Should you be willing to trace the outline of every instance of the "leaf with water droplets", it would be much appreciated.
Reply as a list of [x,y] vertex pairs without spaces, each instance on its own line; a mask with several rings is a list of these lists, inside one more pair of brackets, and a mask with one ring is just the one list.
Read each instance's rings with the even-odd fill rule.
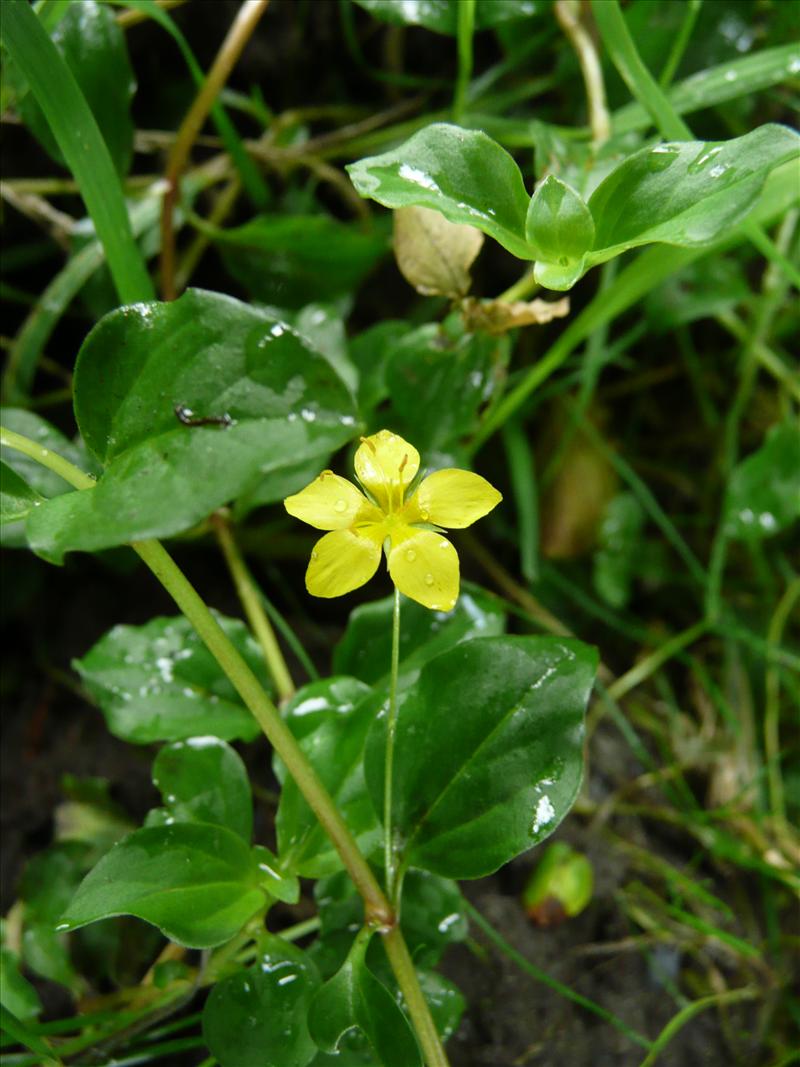
[[113,847],[85,877],[63,916],[59,929],[75,929],[102,919],[129,914],[158,927],[168,938],[193,948],[209,948],[230,940],[267,901],[259,885],[260,875],[254,855],[239,835],[218,825],[177,823],[168,826],[150,827],[134,831]]
[[0,461],[0,524],[4,525],[10,522],[17,522],[24,518],[45,499],[34,489],[12,468],[3,461]]
[[452,223],[472,226],[489,235],[518,257],[525,259],[534,258],[525,236],[525,219],[529,201],[520,170],[512,157],[496,142],[482,132],[439,123],[423,128],[401,145],[379,156],[365,158],[346,167],[359,194],[394,209],[416,205],[436,210]]
[[305,1067],[316,1055],[317,1047],[309,1034],[307,1019],[309,1002],[320,985],[320,977],[312,960],[302,949],[275,936],[268,935],[260,941],[260,952],[253,965],[218,982],[210,993],[203,1012],[202,1026],[204,1038],[221,1067]]
[[[416,684],[402,694],[398,710],[394,770],[394,820],[405,862],[450,878],[474,878],[489,874],[551,833],[573,804],[582,776],[583,718],[598,661],[595,650],[576,640],[547,637],[499,637],[477,639],[461,644],[425,664]],[[386,715],[383,711],[371,730],[364,755],[367,784],[377,811],[382,807]]]
[[232,830],[249,843],[252,832],[252,799],[249,779],[243,762],[237,752],[222,740],[214,736],[195,736],[162,747],[154,762],[152,775],[154,785],[159,789],[171,821],[209,823],[224,826]]
[[789,527],[800,519],[800,424],[795,418],[772,428],[762,446],[740,463],[732,473],[724,504],[725,528],[729,536],[744,539],[759,539],[771,536]]
[[[309,684],[298,691],[283,711],[287,723],[329,792],[363,852],[368,854],[380,847],[380,829],[364,783],[362,759],[365,738],[383,695],[371,693],[368,687],[354,678],[334,677]],[[286,868],[306,877],[318,877],[341,869],[342,860],[294,781],[276,756],[274,769],[283,786],[276,821],[279,855]]]
[[377,1063],[384,1067],[421,1067],[422,1061],[414,1034],[404,1014],[389,991],[369,970],[365,958],[371,935],[370,930],[364,929],[357,936],[342,967],[316,994],[311,1004],[308,1019],[310,1031],[317,1045],[326,1052],[338,1053],[343,1036],[355,1027],[363,1034]]
[[[99,705],[113,734],[127,741],[142,744],[158,741],[177,741],[209,735],[226,740],[251,740],[259,734],[259,726],[186,618],[157,617],[141,627],[120,625],[113,628],[82,658],[73,662],[89,692]],[[261,650],[241,621],[217,615],[219,625],[268,691],[273,687],[264,667]]]
[[58,563],[68,550],[92,551],[140,539],[165,536],[184,530],[271,475],[282,478],[305,460],[318,459],[320,463],[355,434],[355,405],[349,389],[322,354],[284,322],[267,313],[218,293],[190,290],[174,302],[138,304],[117,309],[104,317],[83,342],[75,372],[75,411],[86,444],[106,468],[95,488],[47,501],[28,518],[28,536],[35,551]]
[[781,164],[800,157],[800,136],[787,127],[769,123],[743,136],[723,142],[682,142],[662,144],[636,152],[617,167],[594,192],[588,203],[597,230],[593,250],[587,257],[588,266],[603,262],[626,250],[653,241],[689,247],[708,243],[741,221],[755,205],[768,173]]

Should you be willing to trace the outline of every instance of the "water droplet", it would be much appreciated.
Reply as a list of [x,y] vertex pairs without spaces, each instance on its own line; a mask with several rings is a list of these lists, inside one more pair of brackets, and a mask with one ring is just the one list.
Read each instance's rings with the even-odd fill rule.
[[347,502],[343,499],[339,499],[335,502],[334,509],[336,512],[341,514],[347,510]]
[[420,508],[420,516],[423,521],[428,521],[430,514],[428,510],[424,508]]
[[407,549],[405,555],[408,562],[413,562],[416,558],[417,554],[414,549]]
[[721,152],[723,146],[719,145],[706,150],[705,149],[687,166],[687,173],[694,174],[700,172]]
[[661,144],[654,147],[651,151],[647,159],[648,169],[655,172],[659,172],[665,170],[672,164],[679,154],[680,149],[676,146],[668,144]]
[[315,548],[311,553],[311,560],[315,560],[317,559],[319,554],[317,550]]
[[429,573],[425,575],[425,584],[430,587],[434,585],[435,580],[433,574]]

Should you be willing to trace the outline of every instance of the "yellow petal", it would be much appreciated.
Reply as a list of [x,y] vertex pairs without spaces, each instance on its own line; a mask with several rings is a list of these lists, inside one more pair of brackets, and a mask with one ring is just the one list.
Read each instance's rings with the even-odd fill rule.
[[433,531],[421,530],[393,545],[388,560],[390,574],[397,588],[405,595],[431,609],[445,611],[451,610],[457,600],[459,589],[459,560],[455,549],[449,541]]
[[345,529],[363,521],[380,521],[381,515],[352,483],[326,469],[315,480],[298,493],[285,499],[284,504],[288,513],[318,529],[327,530]]
[[377,534],[368,527],[360,534],[350,530],[337,530],[327,534],[318,541],[313,550],[306,574],[306,587],[313,596],[330,598],[346,594],[366,583],[374,574],[380,561],[382,538],[380,527],[376,528]]
[[401,507],[405,490],[414,478],[419,468],[420,457],[416,449],[399,436],[387,430],[382,430],[375,434],[363,439],[356,453],[354,463],[356,473],[362,485],[370,492],[381,508],[388,513]]
[[422,521],[449,528],[465,528],[488,513],[502,500],[502,495],[485,479],[474,473],[457,469],[445,469],[434,473],[425,478],[407,506],[406,516],[409,522]]

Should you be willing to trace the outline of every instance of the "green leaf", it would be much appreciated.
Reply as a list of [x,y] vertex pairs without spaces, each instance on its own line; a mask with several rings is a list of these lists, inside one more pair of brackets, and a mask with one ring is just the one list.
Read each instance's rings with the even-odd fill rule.
[[472,225],[492,237],[519,258],[530,259],[535,257],[525,237],[525,221],[529,200],[519,168],[511,156],[498,144],[482,132],[437,123],[420,130],[400,146],[381,155],[360,160],[346,168],[358,192],[390,208],[418,205],[437,210],[451,222]]
[[627,249],[654,241],[689,247],[708,243],[740,222],[755,204],[770,170],[800,155],[800,136],[788,128],[770,123],[738,138],[722,142],[667,142],[637,152],[615,169],[597,188],[588,202],[596,227],[594,251],[587,257],[590,265],[601,263]]
[[383,1067],[421,1067],[422,1062],[415,1036],[405,1016],[386,987],[374,977],[366,965],[365,956],[373,932],[363,929],[355,940],[343,966],[316,994],[311,1004],[308,1017],[309,1029],[316,1044],[325,1052],[337,1053],[342,1036],[357,1027],[365,1036],[378,1063]]
[[260,884],[272,897],[285,903],[293,905],[298,903],[300,896],[300,886],[296,875],[284,873],[279,860],[272,851],[261,845],[255,845],[252,850],[260,872]]
[[[503,378],[510,352],[510,343],[508,337],[493,337],[486,334],[466,334],[448,343],[444,343],[440,324],[427,324],[398,340],[387,357],[386,380],[392,411],[396,416],[392,423],[399,433],[406,434],[420,451],[429,456],[433,451],[452,452],[477,429],[480,410],[490,401]],[[447,405],[441,402],[446,395]]]
[[[284,711],[287,724],[298,739],[301,747],[329,792],[363,852],[367,854],[380,847],[381,833],[364,781],[362,756],[366,736],[383,698],[355,679],[347,678],[329,678],[306,686],[295,695]],[[289,778],[276,756],[276,773],[283,784],[276,822],[279,855],[286,868],[306,877],[320,877],[342,868],[341,858],[305,800],[293,779]]]
[[460,890],[455,882],[427,871],[413,869],[408,871],[403,881],[401,924],[407,945],[417,966],[432,967],[436,965],[448,946],[466,940],[468,933],[468,925]]
[[644,512],[634,493],[626,492],[614,496],[607,504],[599,532],[599,545],[593,559],[593,583],[596,591],[610,606],[618,608],[623,607],[628,601],[633,580],[640,562],[641,534],[644,523]]
[[[0,1032],[38,1055],[41,1059],[37,1062],[40,1067],[59,1067],[61,1061],[56,1059],[46,1041],[33,1031],[15,1014],[8,1009],[4,1003],[0,1003]],[[7,996],[9,991],[5,990],[3,995]],[[2,949],[3,954],[8,950]]]
[[424,996],[432,1015],[434,1023],[442,1041],[446,1042],[457,1030],[466,1005],[465,998],[455,984],[436,971],[417,969],[417,976]]
[[[354,0],[357,4],[378,19],[398,25],[418,25],[438,33],[455,36],[457,32],[459,0],[426,0],[409,4],[407,0]],[[475,0],[475,29],[485,29],[545,12],[547,5],[541,0]]]
[[289,308],[298,308],[313,301],[325,301],[356,289],[376,264],[389,250],[389,241],[384,225],[369,233],[326,215],[291,215],[273,216],[261,215],[234,229],[213,231],[212,238],[220,249],[226,268],[256,299]]
[[[583,717],[596,670],[597,652],[579,641],[549,637],[491,637],[465,642],[425,664],[416,685],[402,694],[398,712],[394,770],[394,816],[406,862],[449,878],[474,878],[489,874],[551,833],[573,804],[582,776]],[[386,715],[384,711],[369,734],[365,755],[366,782],[377,811],[382,806]]]
[[120,182],[102,135],[87,103],[71,72],[26,0],[6,0],[3,9],[3,42],[16,66],[24,77],[44,114],[61,152],[76,182],[106,253],[106,257],[121,301],[128,303],[152,299],[153,286],[133,237]]
[[266,902],[260,887],[258,865],[242,838],[226,828],[204,824],[177,824],[136,830],[112,848],[86,876],[63,917],[59,929],[70,930],[113,916],[132,915],[158,927],[168,938],[192,948],[209,948],[229,941]]
[[36,1018],[42,1010],[42,1004],[36,991],[20,972],[18,958],[9,948],[2,946],[0,950],[0,1004],[4,1010],[9,1012],[23,1023]]
[[[790,42],[732,59],[696,73],[671,87],[667,94],[670,103],[675,111],[681,115],[714,107],[721,103],[741,96],[750,97],[762,90],[788,80],[796,73],[797,45]],[[614,112],[612,118],[613,128],[617,133],[648,128],[652,122],[650,115],[639,101],[633,101]]]
[[800,518],[800,422],[793,419],[772,428],[762,446],[738,465],[731,475],[724,503],[725,529],[729,536],[742,539],[759,539],[773,535],[789,527]]
[[310,999],[320,985],[319,973],[307,954],[292,944],[272,935],[263,941],[263,950],[252,968],[237,973],[217,983],[208,997],[203,1013],[202,1026],[204,1038],[221,1067],[304,1067],[316,1056],[317,1048],[310,1036],[306,1019]]
[[24,519],[44,498],[22,479],[18,473],[3,461],[0,461],[0,525]]
[[[132,159],[134,129],[130,109],[136,86],[128,55],[124,34],[109,8],[92,0],[84,0],[79,4],[70,3],[51,36],[56,48],[74,77],[96,121],[117,171],[122,177],[127,173]],[[63,163],[63,157],[37,102],[29,93],[21,100],[20,109],[25,122],[49,154],[58,162]]]
[[[139,539],[168,536],[187,528],[269,475],[283,476],[300,462],[317,457],[321,464],[354,433],[355,409],[351,394],[325,358],[282,322],[221,294],[190,290],[177,301],[124,307],[104,317],[82,345],[75,374],[75,412],[87,446],[108,468],[94,489],[43,504],[29,520],[28,531],[32,546],[48,559],[59,561],[67,549],[93,551]],[[224,419],[230,425],[186,425],[175,415],[178,407],[198,418]]]
[[[424,663],[457,644],[477,636],[494,636],[504,633],[505,615],[495,599],[475,586],[465,585],[454,609],[448,613],[433,612],[405,598],[402,605],[399,654],[401,675],[406,685],[414,678]],[[352,611],[343,637],[334,650],[334,669],[337,673],[353,675],[371,686],[387,680],[391,655],[393,596],[358,606]]]
[[[56,453],[85,470],[91,469],[82,443],[74,443],[39,415],[21,408],[3,407],[0,411],[0,421],[4,427],[34,440],[45,448]],[[59,476],[21,452],[9,448],[4,450],[3,463],[13,471],[40,497],[48,498],[72,491],[72,487]],[[0,541],[4,547],[23,547],[28,545],[25,519],[21,518],[17,522],[10,521],[0,524]]]
[[160,792],[173,822],[209,823],[226,827],[250,843],[253,818],[251,789],[247,771],[238,753],[216,736],[200,736],[177,742],[160,749],[153,766],[153,781]]
[[580,195],[558,178],[551,174],[538,185],[531,200],[527,215],[526,232],[528,240],[537,250],[537,260],[534,270],[535,282],[550,289],[563,290],[570,288],[583,274],[584,256],[593,247],[595,226],[590,211]]
[[[180,616],[173,618],[155,618],[143,626],[117,626],[107,633],[82,659],[72,663],[105,715],[109,729],[116,736],[133,743],[151,743],[155,741],[177,741],[196,736],[211,735],[227,740],[251,740],[259,734],[259,728],[213,657],[186,619]],[[260,649],[242,622],[217,615],[217,622],[268,691],[271,686],[264,667]]]
[[[427,871],[412,869],[405,874],[402,888],[401,927],[408,949],[417,967],[434,967],[449,945],[466,940],[468,929],[463,899],[456,883]],[[315,960],[324,975],[331,975],[341,967],[350,946],[352,930],[364,924],[364,909],[362,901],[346,871],[340,871],[335,874],[318,880],[314,890],[320,922],[320,934],[312,949]],[[377,967],[381,960],[380,945],[374,944],[369,951],[370,964]]]

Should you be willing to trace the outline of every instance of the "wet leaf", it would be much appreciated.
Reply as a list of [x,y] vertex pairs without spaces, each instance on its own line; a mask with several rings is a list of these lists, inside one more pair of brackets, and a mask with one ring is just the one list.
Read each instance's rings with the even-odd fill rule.
[[308,955],[296,946],[277,937],[269,936],[261,942],[262,949],[253,966],[220,981],[213,988],[204,1007],[202,1025],[204,1038],[221,1067],[304,1067],[316,1056],[317,1048],[310,1036],[306,1019],[310,1000],[320,983],[318,972]]
[[605,261],[627,249],[653,241],[689,247],[708,243],[740,222],[755,205],[767,175],[776,166],[800,156],[800,135],[786,127],[770,123],[737,138],[721,142],[669,142],[640,150],[620,164],[597,188],[588,202],[596,227],[594,249],[586,259],[590,265]]
[[320,464],[355,432],[355,410],[352,395],[326,359],[282,321],[221,294],[191,290],[172,303],[152,303],[120,308],[102,319],[82,345],[75,374],[75,405],[78,422],[88,447],[107,468],[95,488],[44,503],[28,521],[28,535],[36,551],[55,562],[68,550],[90,551],[149,537],[167,536],[187,528],[270,475],[280,477],[303,461],[318,457]]
[[[186,619],[180,616],[173,618],[155,618],[143,626],[117,626],[107,633],[82,659],[74,661],[73,665],[105,715],[109,729],[114,735],[130,742],[178,741],[193,737],[210,735],[227,740],[251,740],[259,734],[259,728],[217,663]],[[267,690],[271,692],[271,684],[265,670],[260,649],[242,622],[217,615],[220,626]]]
[[364,930],[357,937],[342,967],[316,994],[310,1006],[308,1022],[312,1038],[322,1050],[331,1053],[337,1053],[342,1037],[355,1027],[365,1036],[378,1063],[383,1067],[421,1067],[422,1062],[415,1036],[406,1018],[389,991],[368,969],[365,958],[370,939],[369,931]]
[[[110,8],[93,0],[82,0],[82,2],[68,4],[51,37],[84,96],[97,123],[118,173],[123,176],[128,173],[133,153],[134,126],[131,116],[131,105],[136,85],[129,59],[124,34]],[[52,158],[63,165],[63,159],[49,126],[32,93],[27,93],[19,104],[24,121]]]
[[[284,711],[286,721],[332,797],[363,852],[368,855],[380,846],[381,832],[365,784],[362,758],[365,739],[382,699],[381,694],[372,694],[367,686],[353,678],[335,677],[306,685],[289,702]],[[283,785],[276,821],[279,855],[286,868],[306,877],[318,877],[339,870],[342,864],[341,858],[296,785],[276,757],[276,772]]]
[[641,506],[633,493],[623,493],[612,497],[608,503],[599,531],[598,546],[593,563],[593,582],[595,590],[612,607],[621,608],[628,602],[632,583],[641,559],[641,534],[644,523],[644,514]]
[[[550,834],[573,804],[582,776],[583,718],[598,661],[595,650],[577,641],[550,637],[492,637],[468,641],[431,660],[422,669],[418,682],[401,696],[397,722],[394,781],[394,815],[406,862],[449,878],[475,878],[491,873]],[[367,783],[377,811],[382,808],[386,717],[383,711],[370,733],[364,755]]]
[[25,518],[44,498],[25,482],[19,474],[4,462],[0,460],[0,524],[19,521]]
[[160,791],[171,822],[209,823],[226,827],[250,843],[253,817],[251,788],[246,768],[237,752],[222,740],[213,736],[195,736],[163,747],[156,757],[153,767],[153,783]]
[[159,928],[167,937],[188,947],[207,948],[227,942],[265,903],[256,860],[242,838],[228,829],[208,824],[176,824],[168,826],[144,828],[133,832],[110,850],[84,879],[62,918],[60,929],[75,929],[98,920],[125,914],[135,916]]
[[[424,663],[457,644],[477,636],[490,636],[504,633],[505,615],[497,601],[475,586],[465,585],[454,609],[448,613],[433,612],[410,600],[403,600],[399,650],[400,662],[400,675],[406,685],[415,678]],[[356,607],[351,613],[346,631],[334,651],[334,668],[337,672],[353,675],[371,685],[386,682],[391,658],[391,639],[393,600],[392,596]]]
[[562,290],[570,288],[582,275],[586,256],[593,246],[595,227],[589,208],[578,193],[554,175],[549,175],[537,187],[529,205],[526,222],[526,236],[536,250],[536,263],[534,269],[534,278],[537,283],[549,289]]
[[378,156],[365,158],[346,167],[359,194],[394,209],[416,205],[436,210],[452,223],[470,225],[483,231],[520,258],[534,258],[525,237],[525,220],[529,200],[518,165],[502,147],[484,133],[437,122],[422,129],[397,148]]
[[729,536],[744,539],[758,539],[771,536],[790,526],[800,518],[800,422],[790,420],[772,429],[761,447],[738,465],[731,476],[724,504],[726,530]]
[[[418,25],[439,33],[455,36],[457,32],[457,11],[459,0],[380,0],[354,0],[375,17],[394,24],[405,25]],[[541,0],[475,0],[475,29],[482,29],[543,13],[547,7]]]

